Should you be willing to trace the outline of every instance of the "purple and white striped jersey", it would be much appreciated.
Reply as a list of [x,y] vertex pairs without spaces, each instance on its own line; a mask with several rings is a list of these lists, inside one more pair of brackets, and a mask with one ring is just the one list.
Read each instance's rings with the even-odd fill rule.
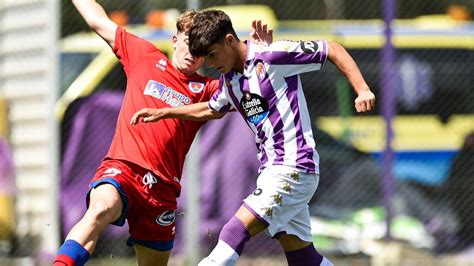
[[321,69],[326,60],[328,53],[328,46],[326,41],[308,41],[304,42],[284,41],[273,42],[270,46],[262,46],[247,42],[247,55],[243,75],[233,70],[221,76],[219,89],[209,102],[209,108],[218,112],[226,112],[233,108],[237,109],[256,136],[256,141],[259,151],[260,171],[271,165],[284,165],[309,173],[319,173],[319,156],[315,149],[315,145],[311,127],[311,120],[302,88],[299,74],[302,73]]

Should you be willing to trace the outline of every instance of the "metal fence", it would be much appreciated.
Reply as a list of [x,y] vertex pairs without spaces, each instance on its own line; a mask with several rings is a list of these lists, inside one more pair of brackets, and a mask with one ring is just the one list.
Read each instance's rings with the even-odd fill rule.
[[[240,0],[163,1],[145,0],[98,1],[112,15],[124,19],[130,24],[143,24],[149,22],[151,10],[181,10],[194,5],[200,8],[246,4],[261,4],[271,7],[279,24],[275,37],[294,32],[308,40],[328,37],[343,44],[354,58],[378,99],[377,108],[369,114],[357,115],[352,108],[355,95],[343,77],[333,65],[327,64],[321,71],[302,75],[307,102],[314,124],[314,134],[321,160],[321,182],[310,205],[315,246],[328,256],[346,264],[359,258],[368,263],[381,253],[370,248],[367,243],[405,243],[425,254],[440,255],[463,251],[474,244],[473,212],[474,198],[474,135],[469,135],[474,129],[474,62],[473,58],[474,28],[470,15],[474,10],[474,1],[440,1],[406,0],[396,1],[395,18],[400,19],[393,23],[395,55],[394,70],[395,116],[392,121],[394,130],[392,172],[394,194],[389,200],[391,212],[387,215],[384,191],[382,187],[386,121],[382,117],[383,92],[381,54],[383,40],[382,1],[310,0],[287,1],[269,0],[252,1]],[[201,211],[195,227],[200,246],[195,248],[203,255],[216,243],[220,228],[239,206],[242,199],[253,191],[257,165],[252,138],[238,118],[230,117],[223,121],[209,123],[201,131],[198,157],[201,170],[196,175],[202,180],[197,188],[185,187],[184,199],[180,199],[176,249],[172,263],[185,261],[185,248],[188,237],[184,218],[190,210],[186,194],[193,189],[199,191]],[[90,96],[78,99],[68,105],[61,124],[62,240],[70,227],[84,214],[87,185],[108,148],[123,95],[126,79],[120,65],[112,66]],[[81,72],[101,53],[101,48],[82,48],[63,51],[61,57],[61,89],[63,94]],[[100,239],[93,257],[101,263],[115,263],[117,258],[133,258],[133,250],[124,245],[127,235],[126,228],[110,228]],[[263,234],[246,244],[242,265],[263,265],[262,259],[283,256],[278,242]],[[63,0],[61,8],[61,35],[65,40],[89,29],[69,0]],[[234,165],[224,166],[238,172],[239,176],[212,168],[211,155],[231,157]],[[8,254],[14,257],[26,253],[14,247],[24,247],[25,243],[14,243]],[[230,144],[218,151],[209,143],[213,138]],[[221,133],[239,127],[245,129],[237,136]],[[391,239],[387,239],[386,218],[390,218]],[[90,127],[95,121],[101,121],[101,128]],[[312,24],[320,31],[311,31]],[[285,262],[283,258],[271,264]],[[238,150],[230,154],[222,151]],[[428,261],[426,256],[416,259]]]
[[[458,151],[469,126],[454,133],[457,143],[438,146],[437,141],[444,141],[442,133],[470,122],[474,112],[472,80],[472,49],[451,43],[444,45],[417,44],[395,45],[395,81],[396,109],[393,172],[395,188],[392,200],[391,235],[431,252],[441,253],[461,249],[472,243],[469,214],[468,184],[473,172],[465,174],[473,164],[458,161],[465,157]],[[357,29],[345,24],[334,34],[346,34],[351,38],[367,36],[367,45],[354,45],[349,41],[345,43],[379,100],[376,110],[367,115],[356,115],[351,105],[355,96],[337,69],[329,63],[322,71],[302,75],[310,111],[315,123],[314,128],[317,147],[321,157],[321,184],[309,207],[314,218],[315,244],[330,256],[354,255],[368,253],[361,244],[364,239],[381,239],[386,236],[384,194],[381,188],[383,145],[371,145],[371,134],[379,134],[377,140],[383,139],[384,120],[380,118],[382,99],[380,45],[374,45],[370,39],[372,25],[362,25]],[[200,196],[203,213],[196,224],[201,224],[198,236],[204,255],[216,242],[220,228],[238,207],[241,199],[253,190],[253,182],[257,175],[255,162],[235,161],[248,169],[242,176],[225,177],[218,171],[201,172],[201,179],[219,183],[210,189],[208,183],[201,183]],[[273,9],[281,27],[298,20],[353,20],[382,19],[382,1],[338,1],[200,1],[199,8],[237,4],[265,4]],[[185,9],[191,3],[182,1],[101,1],[108,11],[126,11],[129,23],[146,23],[149,10],[173,8],[179,10]],[[436,19],[427,15],[451,13],[452,16],[461,16],[450,8],[450,1],[398,1],[394,17],[417,20]],[[130,256],[131,250],[123,245],[125,234],[111,233],[103,237],[97,248],[95,257]],[[281,255],[281,247],[263,234],[250,242],[246,247],[245,256],[254,257]],[[63,1],[63,37],[87,28],[68,1]],[[123,90],[125,79],[118,64],[99,86],[98,92]],[[85,147],[95,139],[109,139],[111,130],[96,130],[85,128],[81,146]],[[214,131],[221,131],[237,122],[210,123],[202,132],[201,143]],[[183,253],[187,236],[183,219],[179,224],[177,236],[177,254]],[[74,135],[74,120],[80,112],[72,108],[63,124],[64,131]],[[99,156],[79,156],[84,164],[98,165],[99,160]],[[416,142],[431,135],[437,135],[421,147]],[[120,105],[118,101],[116,106],[104,120],[114,121],[114,113]],[[93,108],[86,104],[89,98],[74,103],[81,108]],[[230,143],[238,141],[240,146],[246,146],[245,140],[222,138]],[[202,158],[200,165],[204,168],[216,163]],[[85,179],[92,176],[94,167],[81,173]],[[433,22],[426,22],[435,31],[444,31]],[[201,147],[200,152],[205,155],[216,151]],[[186,202],[180,201],[181,211],[186,214]],[[368,129],[359,129],[358,122],[367,124]],[[413,30],[401,24],[400,32]],[[74,202],[83,201],[82,195],[78,198],[69,198]],[[472,3],[466,1],[467,10],[472,9]],[[68,138],[66,133],[63,139],[66,148]],[[236,193],[240,197],[232,197],[229,193]],[[453,122],[460,115],[461,122]],[[374,127],[379,131],[375,133],[370,131]],[[357,237],[351,236],[351,232],[357,232]],[[302,29],[289,27],[289,31]],[[249,137],[249,147],[254,144]],[[308,34],[307,38],[319,38]],[[233,148],[224,146],[225,151]],[[345,33],[354,30],[356,34]],[[220,177],[208,177],[214,174]],[[237,184],[234,179],[241,179]]]

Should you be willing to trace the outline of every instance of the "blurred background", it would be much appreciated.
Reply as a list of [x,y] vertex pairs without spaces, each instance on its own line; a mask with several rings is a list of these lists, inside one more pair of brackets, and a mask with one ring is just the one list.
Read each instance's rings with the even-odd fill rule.
[[[474,23],[472,19],[474,0],[298,0],[292,1],[258,0],[98,0],[112,19],[136,34],[153,42],[168,55],[172,54],[171,42],[177,15],[185,8],[203,9],[216,6],[230,15],[240,37],[247,40],[252,19],[261,19],[274,29],[274,40],[308,40],[325,39],[339,42],[350,52],[377,98],[376,109],[366,114],[356,114],[353,107],[355,95],[343,76],[329,62],[321,71],[304,74],[302,80],[312,119],[316,147],[320,155],[321,182],[310,206],[314,244],[337,265],[474,265]],[[85,195],[89,181],[107,150],[112,138],[126,83],[124,72],[108,46],[89,29],[69,0],[0,0],[0,265],[48,265],[69,230],[85,213]],[[238,208],[242,199],[254,190],[258,165],[253,135],[235,113],[223,119],[206,123],[188,156],[182,196],[179,200],[177,239],[170,265],[193,265],[214,246],[222,226]],[[127,228],[110,227],[101,239],[89,265],[135,265],[133,250],[125,246]],[[238,265],[286,265],[283,253],[276,241],[262,234],[249,242]],[[216,72],[203,68],[202,73],[213,76]]]

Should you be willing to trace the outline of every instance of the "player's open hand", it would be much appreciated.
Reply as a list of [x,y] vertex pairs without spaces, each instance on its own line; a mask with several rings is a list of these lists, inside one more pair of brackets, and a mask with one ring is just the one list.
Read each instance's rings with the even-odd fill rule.
[[252,23],[252,30],[250,34],[250,40],[254,43],[259,45],[263,45],[267,46],[272,43],[273,39],[273,30],[272,28],[268,28],[268,24],[262,24],[262,20],[253,20]]
[[375,107],[375,95],[369,90],[363,90],[358,93],[358,97],[355,100],[355,107],[357,112],[364,112],[369,111],[373,108]]
[[131,125],[135,125],[139,123],[140,121],[144,123],[150,122],[154,122],[158,121],[163,118],[163,114],[162,109],[144,108],[135,113],[132,118],[130,122]]

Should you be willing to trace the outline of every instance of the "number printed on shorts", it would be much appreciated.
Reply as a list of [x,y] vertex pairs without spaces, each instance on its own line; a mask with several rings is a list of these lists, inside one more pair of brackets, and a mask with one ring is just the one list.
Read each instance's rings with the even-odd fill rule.
[[253,193],[253,195],[258,196],[262,194],[262,189],[261,188],[257,188]]

